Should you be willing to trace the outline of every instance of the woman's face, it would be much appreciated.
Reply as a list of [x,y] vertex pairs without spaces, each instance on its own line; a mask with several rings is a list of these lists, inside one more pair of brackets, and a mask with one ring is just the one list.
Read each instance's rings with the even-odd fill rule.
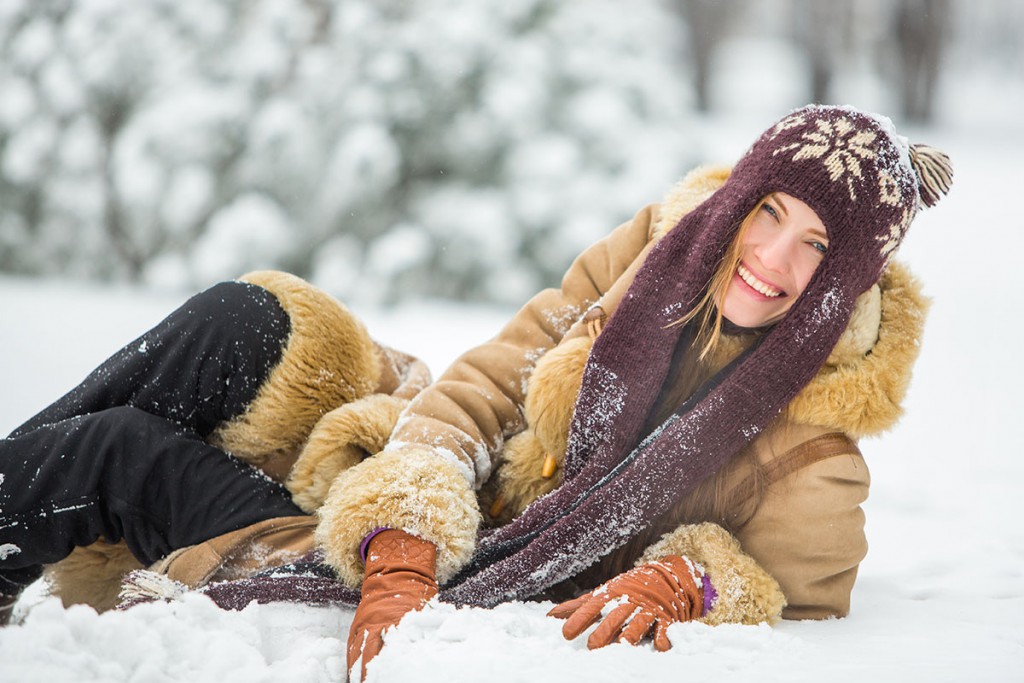
[[749,328],[761,327],[781,319],[804,290],[829,247],[826,228],[815,212],[804,202],[780,191],[769,196],[753,218],[742,240],[740,263],[726,290],[721,308],[724,317],[736,325]]

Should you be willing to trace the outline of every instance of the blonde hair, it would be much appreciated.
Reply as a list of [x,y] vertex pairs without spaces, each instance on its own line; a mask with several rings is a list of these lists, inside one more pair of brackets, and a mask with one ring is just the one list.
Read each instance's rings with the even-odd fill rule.
[[712,276],[701,298],[695,306],[683,316],[668,326],[672,327],[685,324],[700,317],[700,323],[694,339],[704,343],[698,358],[702,360],[716,347],[721,337],[723,314],[720,306],[741,260],[744,235],[762,207],[773,195],[768,195],[757,202],[753,209],[742,219],[736,232],[723,257]]

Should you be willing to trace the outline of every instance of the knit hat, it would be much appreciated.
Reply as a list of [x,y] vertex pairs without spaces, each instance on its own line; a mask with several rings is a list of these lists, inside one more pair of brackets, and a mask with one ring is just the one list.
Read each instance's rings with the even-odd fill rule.
[[[448,600],[485,604],[532,595],[588,566],[650,524],[763,430],[817,373],[845,329],[858,296],[877,281],[921,205],[934,205],[950,187],[952,175],[948,157],[933,148],[905,143],[887,119],[846,107],[810,106],[794,111],[764,132],[745,154],[721,188],[686,216],[653,247],[623,300],[592,347],[572,419],[562,487],[535,502],[516,520],[481,539],[474,561],[443,593]],[[699,301],[744,218],[764,196],[782,191],[807,203],[828,229],[829,248],[804,291],[783,319],[702,387],[663,425],[645,438],[643,428],[669,372],[672,355],[682,335],[693,335],[693,325],[671,326]]]

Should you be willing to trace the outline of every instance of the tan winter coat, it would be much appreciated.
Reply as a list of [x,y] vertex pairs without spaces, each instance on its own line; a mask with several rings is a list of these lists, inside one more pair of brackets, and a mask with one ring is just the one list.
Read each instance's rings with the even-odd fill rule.
[[[525,305],[493,340],[467,352],[405,409],[385,451],[338,476],[320,513],[319,539],[344,578],[356,585],[362,571],[354,550],[365,533],[380,525],[405,528],[438,544],[439,580],[450,578],[469,558],[480,516],[470,491],[484,486],[483,509],[489,507],[497,487],[506,516],[557,485],[573,407],[597,318],[613,314],[648,251],[661,236],[726,180],[728,169],[699,169],[683,180],[660,206],[650,206],[578,257],[557,289],[544,290]],[[670,552],[684,553],[705,564],[724,597],[708,622],[774,620],[785,601],[787,618],[815,618],[847,614],[856,571],[867,550],[861,506],[870,486],[867,467],[853,440],[879,433],[895,424],[917,352],[926,305],[915,282],[904,268],[893,264],[879,284],[862,296],[847,332],[818,377],[791,403],[783,421],[752,444],[770,482],[754,510],[742,509],[750,500],[740,500],[727,519],[711,519],[710,510],[690,507],[684,523],[642,556],[646,559]],[[731,488],[742,494],[748,472],[740,467],[728,481]],[[718,526],[693,524],[710,520],[728,526],[731,518],[745,522],[732,529],[735,539]],[[542,473],[549,455],[559,466],[548,479]],[[584,316],[595,305],[602,310]]]
[[[356,587],[363,576],[357,546],[368,532],[380,526],[405,529],[438,545],[438,579],[443,583],[469,561],[484,511],[494,511],[501,522],[558,484],[571,414],[587,354],[603,317],[612,315],[652,245],[723,182],[728,169],[698,169],[678,184],[662,204],[649,206],[576,258],[559,287],[543,291],[528,302],[493,340],[466,352],[435,382],[423,390],[428,378],[422,363],[372,342],[362,325],[343,306],[299,279],[280,273],[255,273],[243,278],[272,291],[292,317],[293,330],[282,360],[245,414],[220,428],[210,440],[285,482],[302,508],[320,517],[316,538],[343,580]],[[907,270],[893,264],[878,285],[863,296],[846,333],[818,377],[790,404],[785,420],[751,444],[769,484],[757,500],[749,468],[733,467],[724,479],[732,507],[723,518],[695,501],[685,501],[663,538],[643,552],[640,561],[670,553],[685,554],[704,565],[720,593],[719,602],[704,621],[753,623],[774,620],[788,601],[784,617],[811,618],[846,614],[858,564],[866,551],[861,507],[868,491],[868,470],[852,439],[879,433],[895,424],[917,352],[926,305]],[[117,600],[110,578],[138,565],[104,544],[78,550],[50,573],[68,601],[86,601],[103,608]],[[727,339],[719,363],[740,350],[742,338]],[[340,395],[323,387],[344,387]]]

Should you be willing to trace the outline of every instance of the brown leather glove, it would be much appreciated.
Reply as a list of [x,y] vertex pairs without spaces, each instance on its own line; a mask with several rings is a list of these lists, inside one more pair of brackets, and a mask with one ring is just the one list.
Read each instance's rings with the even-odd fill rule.
[[588,649],[595,649],[617,642],[627,642],[636,646],[653,628],[654,647],[659,651],[668,651],[672,646],[665,632],[670,624],[700,618],[704,610],[703,571],[686,558],[678,556],[666,556],[659,561],[646,563],[621,574],[588,593],[555,606],[547,615],[567,619],[562,630],[566,639],[572,640],[601,618],[602,611],[609,603],[615,605],[588,639]]
[[349,672],[362,655],[361,680],[365,678],[366,664],[381,651],[383,632],[397,624],[408,612],[419,610],[438,593],[438,585],[435,578],[436,548],[434,544],[399,530],[385,530],[370,540],[366,557],[366,571],[362,586],[362,597],[354,616],[348,639],[347,664]]

